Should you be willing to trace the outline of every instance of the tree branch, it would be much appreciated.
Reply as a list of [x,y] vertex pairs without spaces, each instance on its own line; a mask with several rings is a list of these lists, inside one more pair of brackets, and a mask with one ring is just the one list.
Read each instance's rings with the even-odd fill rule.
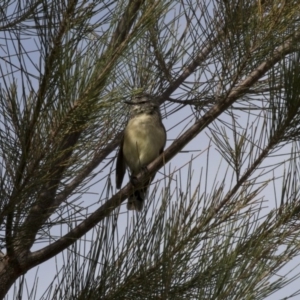
[[[164,153],[151,163],[147,168],[149,172],[145,175],[143,171],[137,178],[140,183],[136,187],[142,186],[145,181],[154,173],[158,171],[165,163],[169,161],[186,145],[223,112],[240,97],[268,71],[286,55],[294,51],[294,40],[300,38],[300,33],[294,37],[296,38],[289,40],[276,50],[274,52],[272,57],[263,63],[247,77],[236,87],[232,90],[228,96],[213,107],[200,119],[184,133],[166,149]],[[44,248],[29,255],[27,261],[28,266],[32,267],[56,255],[65,249],[86,233],[94,226],[106,217],[127,198],[132,188],[131,184],[128,184],[104,204],[81,223],[64,236],[52,244]],[[192,68],[188,68],[185,74]],[[171,87],[167,90],[171,91]],[[180,77],[183,78],[184,74]]]

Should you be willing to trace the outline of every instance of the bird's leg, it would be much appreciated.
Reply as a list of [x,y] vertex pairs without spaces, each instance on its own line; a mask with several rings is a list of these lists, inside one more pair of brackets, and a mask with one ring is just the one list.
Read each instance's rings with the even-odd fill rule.
[[[137,177],[133,175],[130,176],[130,181],[133,186],[135,186],[139,184],[139,181]],[[143,172],[143,175],[146,174],[150,173],[148,171],[148,169],[146,165],[145,165],[141,167],[141,172]]]
[[130,181],[133,186],[134,186],[138,185],[139,181],[136,176],[132,175],[130,177]]
[[142,166],[141,170],[143,173],[143,175],[147,173],[148,175],[149,173],[148,169],[146,165],[145,165],[143,166]]

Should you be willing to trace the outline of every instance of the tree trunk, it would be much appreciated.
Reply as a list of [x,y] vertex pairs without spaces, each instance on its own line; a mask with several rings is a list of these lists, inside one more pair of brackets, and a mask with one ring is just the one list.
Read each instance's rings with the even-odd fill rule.
[[26,273],[26,271],[22,273],[21,269],[6,256],[0,256],[0,283],[1,281],[0,288],[0,299],[3,299],[8,292],[10,288],[17,279],[20,276]]

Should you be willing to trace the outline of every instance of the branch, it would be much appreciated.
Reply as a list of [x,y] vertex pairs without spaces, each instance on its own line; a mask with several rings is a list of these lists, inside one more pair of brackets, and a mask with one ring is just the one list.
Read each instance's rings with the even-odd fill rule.
[[[171,98],[168,98],[167,101],[180,104],[184,106],[189,105],[194,105],[198,109],[205,106],[205,105],[214,104],[216,101],[217,100],[213,98],[215,97],[211,97],[211,99],[206,99],[206,100],[202,98],[196,98],[185,100],[179,100]],[[206,98],[208,98],[207,96]]]
[[200,68],[202,61],[203,63],[209,54],[210,54],[214,47],[219,41],[219,40],[223,34],[223,31],[220,31],[214,39],[206,41],[203,46],[203,50],[199,52],[199,53],[193,61],[185,68],[180,76],[170,84],[168,88],[164,91],[160,98],[162,99],[160,103],[163,103],[165,99],[169,98],[172,93],[194,72],[199,66]]
[[[200,119],[167,148],[164,153],[152,162],[147,168],[149,173],[141,172],[137,178],[140,184],[135,187],[141,186],[151,175],[159,170],[165,163],[169,161],[185,146],[203,130],[208,125],[214,120],[240,97],[268,71],[286,55],[290,53],[294,50],[293,45],[294,39],[290,39],[280,47],[274,51],[272,58],[264,62],[236,87],[235,87],[225,99],[214,106]],[[40,250],[30,254],[26,263],[27,267],[32,267],[41,263],[58,254],[72,244],[79,238],[85,234],[94,226],[105,218],[127,198],[133,186],[129,183],[121,190],[110,199],[81,223],[60,239],[48,246]],[[300,33],[294,37],[298,40],[300,37]],[[188,68],[186,72],[188,73],[191,69]],[[168,90],[172,90],[172,86]],[[183,78],[184,74],[180,77]]]

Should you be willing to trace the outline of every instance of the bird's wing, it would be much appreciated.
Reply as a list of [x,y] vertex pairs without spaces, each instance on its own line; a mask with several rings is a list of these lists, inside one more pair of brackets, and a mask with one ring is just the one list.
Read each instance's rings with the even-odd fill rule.
[[165,133],[165,142],[162,148],[160,149],[159,154],[162,154],[164,150],[164,148],[166,144],[167,137],[166,130],[161,120],[161,124],[163,129]]
[[126,168],[125,160],[123,156],[123,146],[124,138],[122,138],[122,139],[119,150],[117,158],[116,167],[116,186],[119,190],[121,187],[122,183]]

